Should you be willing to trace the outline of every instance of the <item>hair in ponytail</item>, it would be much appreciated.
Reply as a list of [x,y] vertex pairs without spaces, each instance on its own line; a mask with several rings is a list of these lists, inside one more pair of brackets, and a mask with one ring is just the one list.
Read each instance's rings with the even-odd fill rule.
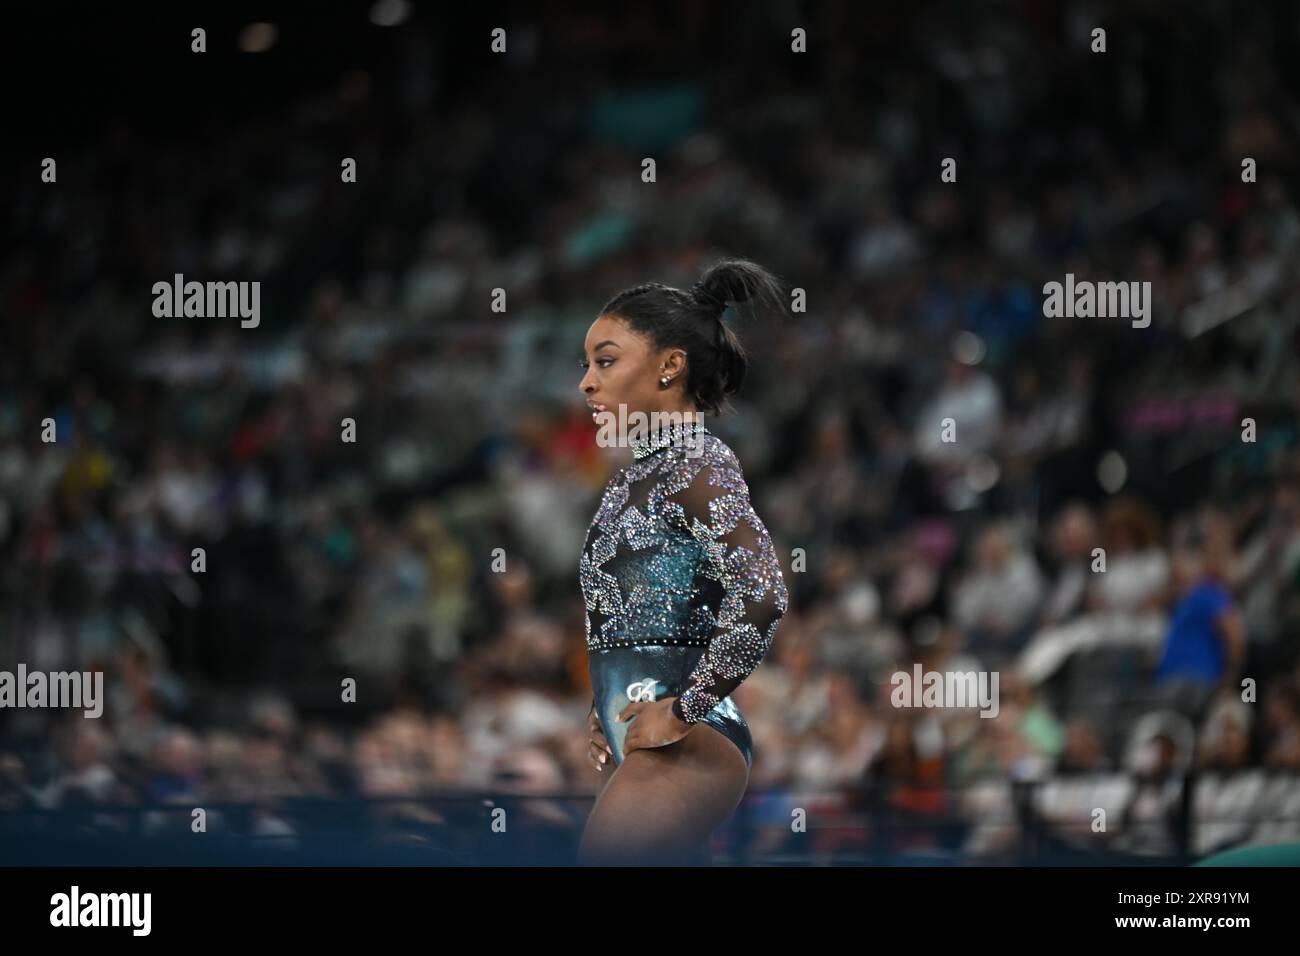
[[707,267],[699,280],[687,291],[654,282],[627,289],[610,299],[600,311],[623,319],[631,329],[647,336],[657,349],[680,347],[687,353],[687,394],[701,411],[718,413],[729,407],[728,398],[739,391],[748,370],[749,358],[735,330],[723,318],[729,305],[734,315],[767,309],[783,313],[786,303],[784,286],[777,278],[757,264],[744,259],[723,259]]

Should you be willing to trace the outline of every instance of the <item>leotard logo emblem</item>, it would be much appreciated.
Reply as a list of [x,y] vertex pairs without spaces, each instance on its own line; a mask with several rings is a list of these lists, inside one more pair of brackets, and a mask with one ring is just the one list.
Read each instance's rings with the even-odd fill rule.
[[626,695],[631,702],[644,701],[652,702],[656,699],[655,692],[657,681],[652,678],[647,678],[640,681],[634,682],[628,685]]

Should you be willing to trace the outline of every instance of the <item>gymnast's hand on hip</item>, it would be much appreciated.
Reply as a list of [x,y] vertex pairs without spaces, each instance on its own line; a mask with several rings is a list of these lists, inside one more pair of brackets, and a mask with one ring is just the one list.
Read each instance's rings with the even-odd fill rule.
[[594,709],[588,715],[589,742],[588,757],[595,770],[603,772],[604,767],[609,761],[613,755]]
[[650,749],[666,746],[683,738],[690,730],[692,725],[684,723],[676,717],[671,708],[674,697],[668,697],[660,700],[649,702],[638,701],[630,703],[619,714],[616,721],[631,721],[624,742],[624,756],[636,749]]

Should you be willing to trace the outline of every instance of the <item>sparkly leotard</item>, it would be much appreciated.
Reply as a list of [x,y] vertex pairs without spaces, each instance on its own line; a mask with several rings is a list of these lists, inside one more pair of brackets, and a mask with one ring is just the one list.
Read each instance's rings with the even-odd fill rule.
[[748,489],[735,453],[700,422],[688,420],[660,430],[648,440],[631,442],[635,460],[611,477],[589,529],[580,560],[580,582],[586,610],[586,634],[594,708],[618,766],[629,724],[613,720],[631,701],[676,696],[672,710],[685,723],[708,722],[736,745],[751,767],[753,744],[747,722],[729,694],[759,665],[788,606],[786,584],[768,531],[751,506]]

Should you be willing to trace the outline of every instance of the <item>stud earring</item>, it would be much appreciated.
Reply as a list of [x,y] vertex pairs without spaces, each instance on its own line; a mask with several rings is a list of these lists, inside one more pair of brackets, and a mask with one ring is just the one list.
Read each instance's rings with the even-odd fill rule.
[[667,388],[669,384],[669,378],[665,376],[660,378],[660,383],[663,388]]

